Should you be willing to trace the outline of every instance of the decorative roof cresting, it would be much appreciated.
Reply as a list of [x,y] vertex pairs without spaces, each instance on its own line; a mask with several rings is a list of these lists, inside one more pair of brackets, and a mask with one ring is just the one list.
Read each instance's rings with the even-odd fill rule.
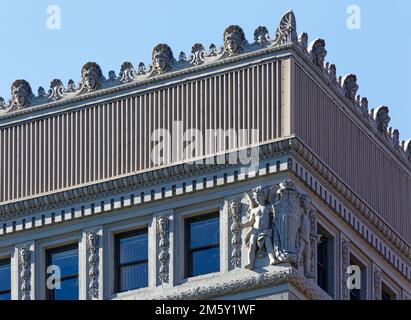
[[254,32],[254,41],[249,43],[242,28],[237,25],[232,25],[226,28],[223,34],[223,44],[220,48],[212,43],[207,51],[201,43],[194,44],[188,57],[184,52],[180,52],[177,59],[174,57],[172,49],[166,44],[159,44],[152,50],[152,62],[148,67],[141,61],[136,70],[131,62],[124,62],[121,66],[118,77],[114,71],[109,71],[108,78],[104,77],[101,67],[96,62],[88,62],[81,69],[81,80],[77,86],[71,78],[65,87],[60,79],[53,79],[47,94],[43,87],[39,88],[35,96],[30,85],[26,80],[16,80],[11,87],[11,98],[7,101],[0,97],[0,117],[27,109],[52,103],[59,101],[60,103],[75,98],[82,98],[87,99],[91,93],[132,83],[138,84],[149,80],[154,81],[161,79],[164,74],[171,74],[205,65],[211,65],[218,62],[229,63],[232,58],[254,52],[261,53],[268,52],[286,47],[291,47],[298,51],[312,67],[324,80],[328,82],[330,87],[339,94],[359,117],[396,152],[404,159],[411,164],[411,140],[400,142],[398,129],[388,128],[390,120],[388,107],[384,106],[368,110],[368,98],[357,96],[358,87],[356,75],[351,74],[338,78],[336,66],[325,61],[327,54],[325,39],[314,39],[309,46],[307,33],[302,33],[298,37],[296,19],[293,11],[288,11],[281,18],[274,37],[270,38],[268,29],[264,26],[258,26]]

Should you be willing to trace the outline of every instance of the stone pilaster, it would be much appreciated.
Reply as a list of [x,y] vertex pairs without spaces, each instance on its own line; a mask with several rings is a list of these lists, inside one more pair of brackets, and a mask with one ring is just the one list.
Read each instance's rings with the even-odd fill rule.
[[20,300],[34,300],[35,298],[34,266],[35,254],[35,246],[34,242],[29,242],[27,243],[20,244],[15,247],[14,261],[15,271],[13,275],[16,284],[15,291],[13,294],[14,298]]
[[103,228],[101,227],[91,229],[83,230],[83,235],[80,247],[79,258],[79,264],[80,300],[100,300],[104,299],[103,290]]
[[347,270],[349,266],[350,262],[350,245],[349,240],[342,236],[340,240],[340,259],[341,273],[340,271],[341,279],[340,285],[341,287],[341,300],[349,300],[350,298],[349,289],[347,285],[347,281],[348,277]]

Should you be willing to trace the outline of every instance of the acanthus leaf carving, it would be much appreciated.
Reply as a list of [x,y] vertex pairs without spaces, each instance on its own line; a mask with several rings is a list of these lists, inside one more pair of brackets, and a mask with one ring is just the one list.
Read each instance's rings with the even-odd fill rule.
[[164,284],[169,282],[169,269],[170,251],[169,232],[170,234],[169,228],[170,222],[168,217],[164,216],[157,217],[157,236],[159,252],[158,257],[159,264],[158,277],[160,284]]
[[29,246],[25,246],[18,249],[18,258],[19,274],[21,283],[20,287],[21,293],[21,300],[31,300],[31,252]]
[[119,74],[120,80],[122,83],[126,83],[134,81],[136,72],[131,62],[125,62],[121,65],[121,69]]
[[344,300],[349,300],[349,289],[347,283],[348,276],[347,271],[349,266],[350,260],[349,243],[346,239],[342,239],[341,244],[341,271],[340,271],[342,276],[341,277],[342,282],[341,283],[341,299]]
[[229,216],[231,223],[230,227],[231,235],[231,244],[232,248],[231,255],[231,264],[233,268],[241,267],[241,248],[242,244],[241,233],[242,229],[241,224],[241,204],[238,200],[233,200],[229,202]]
[[259,47],[263,47],[269,44],[269,40],[270,41],[268,29],[264,26],[259,26],[254,32],[254,40],[256,44],[258,44]]
[[298,37],[297,32],[296,19],[293,11],[289,11],[284,14],[280,20],[280,22],[276,32],[276,36],[274,42],[275,45],[283,45],[291,43],[298,43]]
[[98,233],[94,232],[90,232],[86,235],[88,262],[88,274],[89,278],[88,293],[88,297],[91,299],[99,299],[99,260],[100,262],[99,249],[100,237]]

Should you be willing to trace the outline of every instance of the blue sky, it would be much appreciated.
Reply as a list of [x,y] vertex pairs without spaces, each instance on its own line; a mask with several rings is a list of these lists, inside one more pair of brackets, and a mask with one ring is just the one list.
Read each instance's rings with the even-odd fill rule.
[[[368,97],[370,108],[383,104],[390,107],[391,125],[400,130],[401,140],[411,137],[411,0],[353,0],[349,1],[341,0],[272,0],[248,1],[242,0],[172,1],[119,0],[113,1],[89,0],[85,1],[63,0],[1,0],[0,5],[0,38],[2,42],[0,65],[0,96],[8,99],[10,95],[10,85],[15,79],[22,78],[30,82],[35,92],[40,85],[47,89],[51,80],[58,77],[65,83],[71,78],[79,82],[81,66],[88,61],[96,61],[101,65],[106,75],[110,69],[118,71],[123,61],[131,61],[136,67],[141,60],[149,65],[152,48],[159,42],[169,43],[177,57],[181,49],[187,53],[195,42],[199,42],[208,47],[211,42],[221,46],[223,30],[230,24],[238,24],[243,28],[248,39],[252,41],[254,28],[264,24],[273,36],[280,16],[289,9],[293,9],[297,18],[298,32],[307,32],[311,40],[318,37],[326,39],[328,53],[327,60],[336,64],[338,75],[356,73],[360,87],[359,94]],[[54,4],[61,8],[62,21],[61,30],[48,30],[47,25],[47,7]],[[349,16],[346,11],[349,5],[357,5],[361,10],[361,30],[348,30],[346,23]]]

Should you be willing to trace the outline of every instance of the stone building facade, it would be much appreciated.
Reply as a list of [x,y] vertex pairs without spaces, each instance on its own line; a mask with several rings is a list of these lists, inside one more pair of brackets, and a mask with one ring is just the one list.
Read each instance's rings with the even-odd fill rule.
[[[35,95],[26,80],[13,82],[10,102],[0,98],[0,279],[0,297],[22,300],[72,298],[74,287],[78,299],[410,299],[411,292],[411,140],[400,142],[398,130],[389,127],[389,109],[385,106],[369,109],[367,99],[356,94],[359,88],[356,75],[337,76],[336,66],[327,62],[324,39],[315,39],[309,46],[306,32],[298,35],[294,13],[290,11],[283,15],[272,37],[265,26],[256,28],[253,41],[247,41],[241,28],[233,24],[224,31],[223,47],[194,45],[189,56],[181,52],[177,58],[167,44],[154,47],[151,65],[124,63],[118,75],[111,70],[106,78],[98,64],[91,62],[83,66],[80,84],[70,80],[66,86],[58,79],[52,81],[48,93],[41,87]],[[348,286],[353,280],[352,267],[360,269],[360,286],[353,288]],[[50,277],[58,273],[62,288],[50,285]]]

